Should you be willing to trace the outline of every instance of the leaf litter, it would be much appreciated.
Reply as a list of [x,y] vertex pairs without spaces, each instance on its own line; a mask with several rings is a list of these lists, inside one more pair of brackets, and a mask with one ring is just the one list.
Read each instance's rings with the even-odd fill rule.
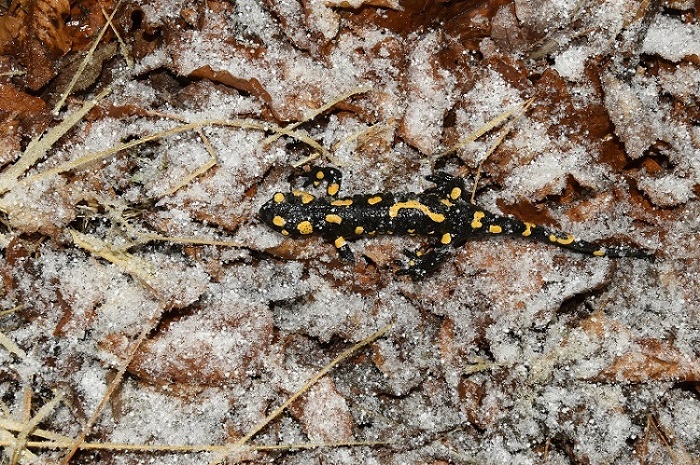
[[[27,105],[18,113],[2,102],[0,136],[10,141],[0,176],[2,224],[1,397],[0,440],[9,463],[44,462],[187,463],[248,461],[258,463],[690,463],[700,455],[698,345],[700,339],[698,207],[700,146],[697,131],[697,10],[680,2],[583,2],[559,15],[561,3],[495,2],[487,6],[456,2],[416,7],[385,2],[286,4],[248,0],[198,5],[175,1],[98,3],[86,0],[66,13],[66,4],[16,1],[0,17],[2,94],[46,98],[46,105]],[[511,239],[468,243],[437,275],[417,284],[393,276],[391,262],[412,240],[388,237],[355,243],[359,262],[345,265],[320,240],[287,241],[257,223],[254,212],[276,190],[288,190],[293,167],[312,162],[343,165],[346,192],[424,189],[424,176],[439,168],[473,177],[476,202],[487,208],[566,229],[588,239],[609,238],[657,250],[656,262],[594,260]],[[46,110],[61,75],[85,51],[84,65],[101,45],[117,43],[123,55],[94,60],[90,77],[59,101],[60,122],[47,130]],[[81,36],[79,20],[90,17],[91,42]],[[516,112],[499,135],[488,131]],[[48,32],[56,39],[42,44],[36,38]]]

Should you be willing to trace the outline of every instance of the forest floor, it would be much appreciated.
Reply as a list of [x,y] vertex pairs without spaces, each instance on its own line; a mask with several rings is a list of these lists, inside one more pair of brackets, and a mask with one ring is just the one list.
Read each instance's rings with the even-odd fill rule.
[[[439,1],[357,0],[119,1],[17,0],[0,2],[0,428],[1,463],[139,464],[264,463],[303,464],[697,464],[700,456],[700,4],[696,1]],[[349,264],[323,237],[288,238],[263,224],[256,213],[274,194],[300,188],[299,173],[307,166],[334,166],[344,173],[341,195],[421,191],[432,186],[424,177],[441,170],[465,179],[479,208],[564,231],[592,243],[649,250],[654,259],[593,257],[503,234],[466,242],[422,281],[396,275],[405,250],[436,245],[428,238],[368,234],[349,243],[357,259]]]

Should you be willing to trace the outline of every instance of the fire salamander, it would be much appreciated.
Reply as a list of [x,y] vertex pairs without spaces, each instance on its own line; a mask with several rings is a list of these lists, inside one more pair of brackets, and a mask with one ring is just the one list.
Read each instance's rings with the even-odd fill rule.
[[440,172],[427,177],[436,186],[419,193],[382,193],[338,198],[342,175],[336,168],[315,168],[304,175],[307,179],[305,185],[326,183],[328,197],[318,198],[304,191],[278,192],[260,209],[260,218],[268,225],[285,236],[296,237],[317,234],[334,244],[343,260],[353,261],[354,257],[347,241],[362,237],[383,234],[433,236],[438,242],[430,251],[405,252],[408,258],[407,266],[396,272],[418,279],[435,270],[453,248],[462,246],[467,240],[479,236],[512,235],[547,243],[597,257],[621,257],[652,258],[651,254],[644,250],[620,246],[605,247],[578,239],[570,234],[508,217],[495,215],[472,204],[467,195],[464,179]]

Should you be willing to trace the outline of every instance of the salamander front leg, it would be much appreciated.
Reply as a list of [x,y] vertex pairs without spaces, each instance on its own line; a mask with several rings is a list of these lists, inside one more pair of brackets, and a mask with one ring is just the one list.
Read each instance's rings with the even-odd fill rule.
[[338,193],[340,189],[342,180],[342,173],[337,169],[330,167],[312,167],[308,173],[301,174],[301,176],[307,178],[303,185],[305,187],[313,184],[314,187],[319,187],[322,183],[326,183],[327,194],[332,197],[335,197]]
[[441,171],[439,171],[431,175],[426,176],[427,180],[434,183],[435,187],[426,190],[425,193],[433,193],[450,201],[453,201],[462,198],[468,201],[467,192],[464,182],[464,179],[460,177],[455,177]]
[[418,280],[433,272],[445,259],[449,253],[450,247],[438,247],[426,252],[419,250],[415,252],[408,250],[404,250],[404,254],[409,258],[407,263],[400,260],[395,261],[396,264],[403,267],[396,272],[397,275],[408,275],[414,280]]
[[339,254],[342,259],[348,262],[354,262],[354,255],[350,247],[341,235],[334,240],[334,244]]

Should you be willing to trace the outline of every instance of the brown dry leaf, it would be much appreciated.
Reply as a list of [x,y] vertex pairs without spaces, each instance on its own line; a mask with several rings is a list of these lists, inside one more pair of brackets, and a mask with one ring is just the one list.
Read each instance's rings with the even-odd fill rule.
[[[272,338],[273,322],[269,309],[252,304],[247,308],[233,308],[224,301],[209,306],[203,311],[164,323],[156,335],[141,346],[128,370],[132,374],[145,379],[155,385],[178,384],[203,386],[238,382],[247,377],[258,367],[266,363]],[[125,356],[129,341],[127,336],[120,334],[111,334],[101,344],[102,348],[121,357]]]
[[[659,339],[641,338],[630,344],[632,350],[615,358],[610,365],[599,372],[592,380],[602,382],[626,382],[637,383],[653,381],[690,382],[700,381],[700,361],[692,354],[685,353],[673,346],[672,342]],[[633,335],[628,329],[615,320],[609,318],[602,312],[596,312],[582,322],[582,329],[593,339],[613,338],[618,339],[624,334],[624,338],[633,340]]]
[[25,65],[27,70],[26,80],[28,87],[37,91],[56,75],[55,60],[70,51],[72,41],[64,22],[70,13],[70,5],[68,0],[34,0],[28,5],[27,32],[22,44]]
[[327,443],[352,441],[353,422],[348,405],[344,398],[337,390],[332,380],[325,376],[317,382],[303,397],[293,404],[290,410],[298,418],[310,440],[316,442]]
[[628,382],[637,383],[653,381],[690,382],[700,382],[700,361],[691,354],[685,353],[674,347],[667,341],[655,339],[642,339],[637,342],[637,351],[627,353],[616,358],[611,365],[603,370],[595,377],[595,381],[618,382]]
[[0,54],[4,54],[8,52],[14,44],[13,43],[14,40],[18,39],[23,29],[22,22],[17,18],[10,16],[0,17]]
[[15,120],[19,125],[18,130],[20,130],[23,136],[36,134],[40,134],[46,127],[51,118],[45,103],[42,99],[30,95],[22,91],[12,84],[0,84],[0,121]]

